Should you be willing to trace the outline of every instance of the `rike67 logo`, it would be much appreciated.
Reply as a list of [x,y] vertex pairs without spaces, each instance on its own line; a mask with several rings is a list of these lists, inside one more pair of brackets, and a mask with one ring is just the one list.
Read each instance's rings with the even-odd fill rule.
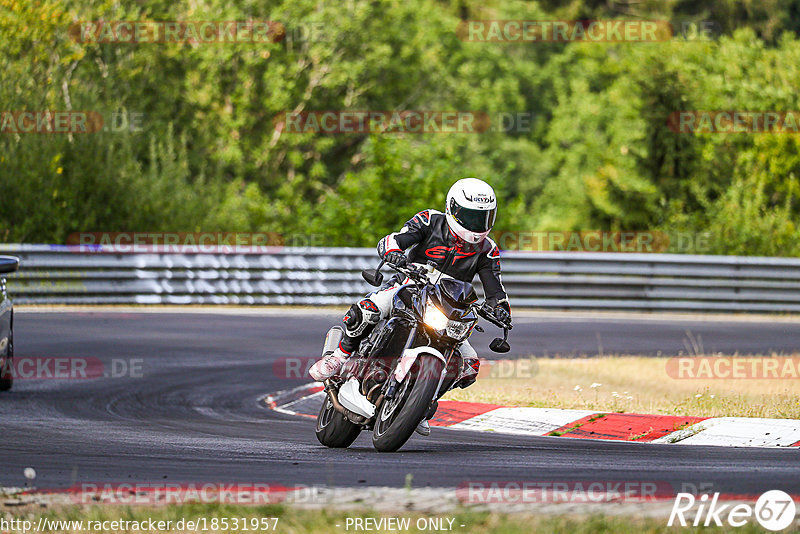
[[796,513],[796,506],[791,496],[783,491],[779,490],[770,490],[760,496],[754,506],[746,503],[735,503],[719,504],[720,493],[708,494],[703,494],[698,497],[690,493],[678,493],[675,500],[667,525],[694,526],[722,526],[726,524],[733,527],[740,527],[746,525],[754,519],[763,528],[772,531],[781,531],[793,524]]

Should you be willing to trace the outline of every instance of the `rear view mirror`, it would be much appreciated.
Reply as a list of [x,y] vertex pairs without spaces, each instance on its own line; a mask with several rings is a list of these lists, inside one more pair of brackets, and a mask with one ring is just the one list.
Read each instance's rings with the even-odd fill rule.
[[383,281],[383,274],[376,269],[366,269],[362,271],[362,277],[371,285],[377,287],[381,285]]
[[11,256],[0,256],[0,273],[11,273],[17,271],[19,264],[19,258]]
[[501,338],[496,338],[490,343],[489,347],[493,352],[502,353],[506,353],[510,351],[510,345],[505,339]]

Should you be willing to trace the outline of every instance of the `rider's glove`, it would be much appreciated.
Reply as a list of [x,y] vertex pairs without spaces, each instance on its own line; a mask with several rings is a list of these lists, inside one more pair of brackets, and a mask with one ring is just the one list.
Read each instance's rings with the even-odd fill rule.
[[384,257],[384,261],[390,264],[401,268],[406,266],[408,262],[407,257],[402,252],[396,251],[389,251]]
[[493,313],[495,318],[502,323],[507,325],[511,323],[511,315],[503,305],[497,305],[494,309]]

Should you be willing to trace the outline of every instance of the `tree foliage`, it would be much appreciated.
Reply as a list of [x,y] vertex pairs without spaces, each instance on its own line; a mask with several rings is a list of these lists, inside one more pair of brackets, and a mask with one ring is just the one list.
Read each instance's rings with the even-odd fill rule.
[[[70,233],[85,231],[261,231],[316,236],[316,244],[369,246],[424,207],[442,208],[446,189],[457,178],[476,175],[493,183],[502,203],[496,230],[654,230],[710,233],[708,253],[800,255],[798,183],[800,156],[797,134],[680,134],[667,127],[670,114],[683,110],[800,110],[800,43],[796,36],[800,0],[616,1],[573,0],[569,2],[390,0],[326,2],[307,0],[200,0],[188,4],[151,0],[137,2],[29,0],[0,0],[0,111],[95,110],[109,120],[141,116],[141,128],[113,128],[88,135],[0,133],[0,241],[64,242]],[[677,33],[671,41],[652,43],[485,43],[461,41],[456,28],[463,19],[569,19],[627,18],[672,20],[677,28],[713,20],[715,31],[710,37]],[[328,110],[467,110],[487,113],[494,126],[484,133],[423,134],[358,132],[345,134],[288,133],[276,127],[283,113]],[[283,21],[285,38],[268,43],[83,43],[71,37],[70,26],[77,21],[266,20]],[[524,128],[500,129],[498,117],[532,116]]]

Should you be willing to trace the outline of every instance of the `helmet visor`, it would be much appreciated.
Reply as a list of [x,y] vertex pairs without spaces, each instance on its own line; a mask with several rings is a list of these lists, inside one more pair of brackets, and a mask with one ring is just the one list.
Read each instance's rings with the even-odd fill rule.
[[495,221],[496,213],[496,208],[485,210],[473,209],[461,206],[453,199],[451,199],[450,208],[451,214],[460,225],[471,232],[480,233],[487,232],[492,228]]

